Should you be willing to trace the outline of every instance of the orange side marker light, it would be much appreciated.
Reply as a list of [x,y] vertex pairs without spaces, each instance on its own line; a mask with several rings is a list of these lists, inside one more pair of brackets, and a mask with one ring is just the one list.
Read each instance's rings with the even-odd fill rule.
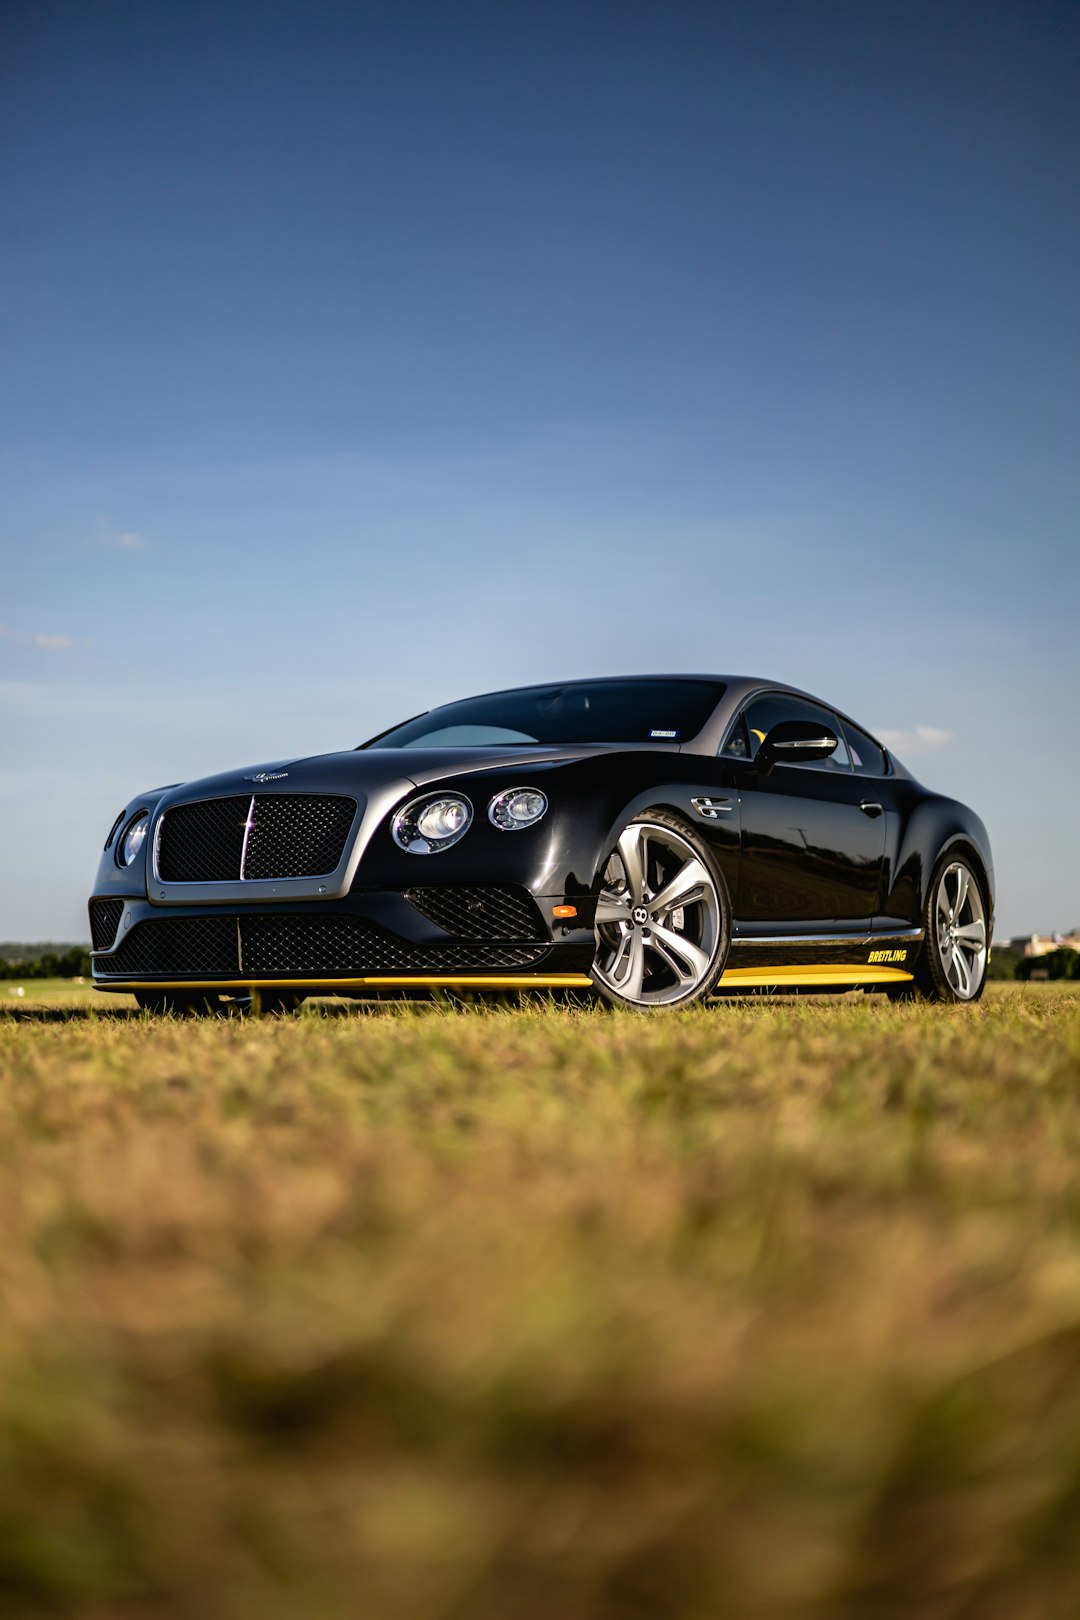
[[564,904],[554,906],[552,913],[554,918],[563,919],[577,917],[577,908],[573,905]]

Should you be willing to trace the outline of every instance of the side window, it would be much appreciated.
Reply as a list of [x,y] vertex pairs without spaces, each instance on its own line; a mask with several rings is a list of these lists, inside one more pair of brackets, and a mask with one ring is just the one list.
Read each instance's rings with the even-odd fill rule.
[[748,742],[744,715],[739,715],[722,750],[722,757],[748,760],[753,757],[753,753]]
[[784,694],[767,694],[751,700],[743,712],[750,758],[754,758],[766,734],[781,721],[804,720],[823,727],[838,738],[837,748],[832,755],[823,760],[811,761],[788,767],[800,769],[820,769],[849,772],[851,767],[843,731],[836,716],[819,706],[804,699]]
[[873,776],[882,776],[887,774],[888,767],[887,758],[882,748],[867,735],[849,722],[843,721],[843,730],[847,740],[853,767],[857,774]]

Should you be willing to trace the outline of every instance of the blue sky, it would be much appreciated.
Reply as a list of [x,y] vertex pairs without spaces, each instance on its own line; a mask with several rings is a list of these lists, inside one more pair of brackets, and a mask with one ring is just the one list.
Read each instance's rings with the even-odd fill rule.
[[160,6],[8,0],[0,26],[0,938],[85,937],[85,902],[103,835],[132,790],[236,764],[347,745],[433,702],[521,680],[635,670],[748,670],[797,681],[886,733],[921,779],[976,806],[994,842],[1004,932],[1080,925],[1080,863],[1076,855],[1080,585],[1080,102],[1080,8],[1071,3],[660,3]]

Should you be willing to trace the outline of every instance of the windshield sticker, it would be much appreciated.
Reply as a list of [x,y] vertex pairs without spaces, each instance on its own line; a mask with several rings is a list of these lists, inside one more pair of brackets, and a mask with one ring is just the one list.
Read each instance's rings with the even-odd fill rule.
[[652,729],[649,733],[650,738],[675,739],[678,734],[677,730],[657,729]]

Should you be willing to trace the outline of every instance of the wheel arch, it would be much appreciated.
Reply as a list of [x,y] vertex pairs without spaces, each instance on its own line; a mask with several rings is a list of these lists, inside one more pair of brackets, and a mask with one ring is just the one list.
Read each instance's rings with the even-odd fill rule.
[[654,811],[673,816],[695,837],[704,837],[717,858],[729,889],[732,885],[731,863],[737,858],[739,847],[738,815],[706,823],[693,815],[692,800],[696,797],[708,797],[716,792],[714,784],[668,783],[645,787],[616,806],[608,806],[611,812],[596,850],[592,883],[594,892],[599,888],[604,866],[621,832],[629,822]]
[[913,809],[905,827],[883,908],[883,916],[908,919],[913,925],[919,923],[929,896],[931,879],[942,857],[950,850],[963,850],[977,867],[992,922],[995,896],[993,867],[987,834],[979,818],[960,802],[937,797],[926,797]]

